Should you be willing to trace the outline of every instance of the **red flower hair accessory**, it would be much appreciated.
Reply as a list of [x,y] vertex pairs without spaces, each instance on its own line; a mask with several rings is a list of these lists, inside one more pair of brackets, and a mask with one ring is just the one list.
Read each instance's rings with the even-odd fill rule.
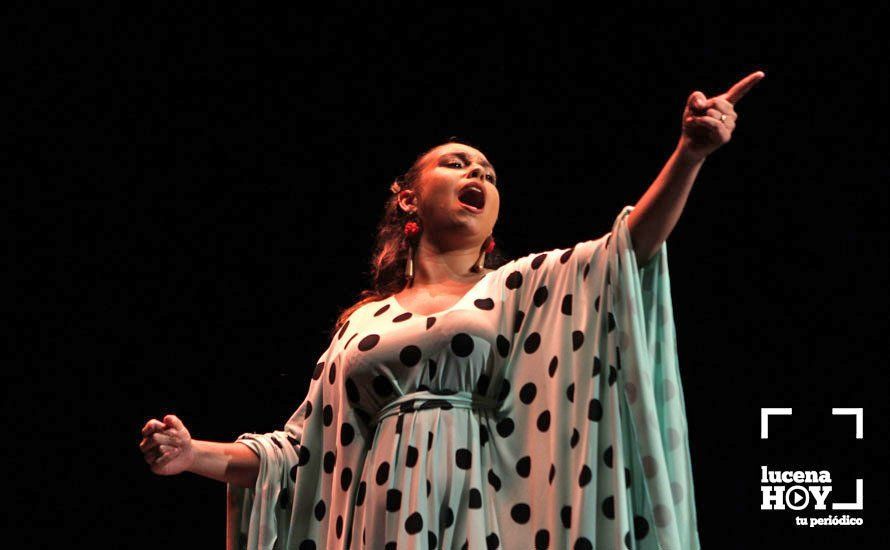
[[414,221],[410,221],[405,224],[404,231],[405,236],[409,238],[413,238],[420,233],[420,228],[418,224]]
[[487,247],[486,246],[485,251],[486,253],[490,253],[494,250],[495,246],[495,241],[493,237],[490,237]]

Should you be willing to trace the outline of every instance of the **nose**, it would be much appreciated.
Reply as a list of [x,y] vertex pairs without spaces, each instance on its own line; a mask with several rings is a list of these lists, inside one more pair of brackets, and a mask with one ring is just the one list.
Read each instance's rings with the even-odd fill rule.
[[484,172],[483,168],[479,166],[475,166],[470,172],[470,177],[473,178],[478,178],[483,179],[484,177]]

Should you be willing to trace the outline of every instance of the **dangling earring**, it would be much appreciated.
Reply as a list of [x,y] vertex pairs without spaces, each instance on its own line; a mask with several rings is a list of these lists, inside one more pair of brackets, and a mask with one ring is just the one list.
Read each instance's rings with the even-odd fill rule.
[[408,253],[407,262],[405,270],[405,276],[409,283],[413,280],[414,274],[414,262],[413,264],[414,248],[413,243],[422,230],[416,221],[408,221],[404,227],[404,233],[406,237],[408,245]]
[[491,253],[494,249],[495,245],[495,241],[492,235],[489,235],[484,243],[479,256],[476,262],[471,269],[474,272],[481,272],[484,266],[485,257],[486,253]]

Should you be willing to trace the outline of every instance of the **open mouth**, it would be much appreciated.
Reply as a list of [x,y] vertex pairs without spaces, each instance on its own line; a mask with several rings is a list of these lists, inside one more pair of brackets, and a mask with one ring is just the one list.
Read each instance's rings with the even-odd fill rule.
[[468,185],[462,189],[458,195],[459,202],[480,210],[484,208],[485,200],[484,192],[480,188],[475,185]]

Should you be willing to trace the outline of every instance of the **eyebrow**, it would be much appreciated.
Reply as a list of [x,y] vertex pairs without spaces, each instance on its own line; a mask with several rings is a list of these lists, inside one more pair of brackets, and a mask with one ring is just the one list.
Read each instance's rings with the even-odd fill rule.
[[[450,152],[442,155],[440,158],[443,158],[449,156],[454,156],[460,159],[465,163],[470,164],[470,160],[469,155],[463,152]],[[487,160],[483,160],[480,164],[484,167],[491,169],[492,173],[497,174],[494,168]]]

